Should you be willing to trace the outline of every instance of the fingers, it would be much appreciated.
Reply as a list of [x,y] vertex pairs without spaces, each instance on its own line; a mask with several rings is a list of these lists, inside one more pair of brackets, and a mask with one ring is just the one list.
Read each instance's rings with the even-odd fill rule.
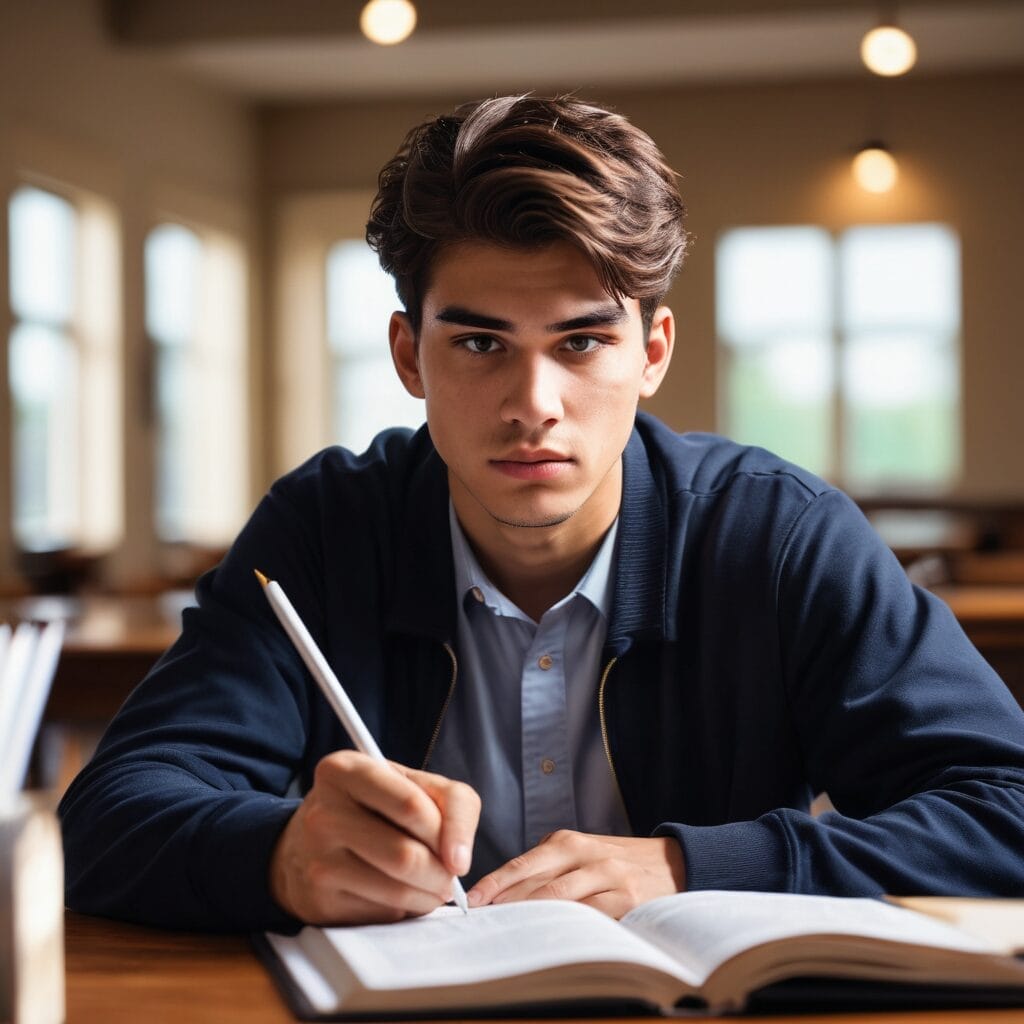
[[502,902],[509,892],[516,892],[516,898],[528,898],[523,893],[544,884],[551,878],[579,866],[583,853],[580,842],[589,838],[580,833],[563,830],[551,834],[535,847],[521,855],[514,858],[501,867],[480,879],[467,895],[470,906],[480,906],[495,902]]
[[424,790],[405,774],[401,767],[388,762],[381,762],[354,751],[341,751],[322,759],[316,768],[315,784],[322,784],[335,790],[340,800],[351,800],[418,840],[432,850],[437,850],[440,836],[441,814],[437,805]]
[[318,862],[309,872],[309,891],[310,911],[304,919],[313,923],[323,924],[341,921],[348,923],[388,922],[429,913],[447,900],[447,893],[423,891],[385,873],[364,861],[350,850],[345,850],[331,860]]
[[[270,891],[282,907],[301,919],[317,923],[350,923],[393,920],[429,912],[450,898],[453,876],[468,858],[479,815],[479,799],[469,787],[437,776],[381,762],[354,751],[339,751],[321,760],[315,772],[314,784],[279,837],[270,861]],[[437,853],[446,849],[445,861]]]
[[[401,884],[438,897],[442,903],[450,897],[452,876],[428,846],[375,814],[352,815],[347,825],[343,845],[333,857],[338,861],[342,852],[350,853],[357,861],[372,866],[376,871]],[[338,846],[335,838],[333,845]]]
[[454,875],[465,875],[471,865],[473,843],[480,818],[481,804],[480,797],[470,786],[428,772],[405,769],[408,777],[417,783],[431,798],[439,810],[441,817],[440,835],[437,851],[446,868]]
[[563,830],[551,834],[534,848],[481,879],[467,895],[471,907],[530,899],[564,899],[587,903],[617,918],[644,901],[682,890],[685,886],[685,867],[678,844],[667,838],[606,837]]

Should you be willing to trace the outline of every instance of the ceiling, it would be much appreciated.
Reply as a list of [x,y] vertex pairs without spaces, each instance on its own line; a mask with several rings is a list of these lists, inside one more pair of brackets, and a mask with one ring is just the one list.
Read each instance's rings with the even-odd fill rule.
[[[412,38],[395,47],[376,47],[357,33],[360,0],[107,0],[106,31],[118,46],[154,53],[192,74],[259,102],[403,96],[421,93],[545,90],[866,75],[857,53],[860,37],[894,4],[835,0],[603,0],[417,0],[420,23]],[[898,5],[898,20],[919,43],[918,75],[993,68],[1024,68],[1024,0],[932,0]]]

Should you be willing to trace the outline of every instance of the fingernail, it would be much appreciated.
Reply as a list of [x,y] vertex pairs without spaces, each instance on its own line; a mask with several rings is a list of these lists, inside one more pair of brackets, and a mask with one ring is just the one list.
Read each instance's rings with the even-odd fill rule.
[[460,876],[465,874],[469,869],[471,861],[471,854],[468,846],[464,844],[457,844],[452,851],[452,862],[456,872]]
[[482,902],[481,897],[478,891],[472,888],[467,894],[467,902],[469,906],[474,907],[478,906]]

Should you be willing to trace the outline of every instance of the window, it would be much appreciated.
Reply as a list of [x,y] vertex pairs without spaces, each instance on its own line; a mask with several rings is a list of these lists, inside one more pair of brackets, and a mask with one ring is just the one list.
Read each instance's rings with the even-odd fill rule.
[[14,323],[8,348],[9,376],[13,411],[13,532],[18,546],[27,551],[46,551],[72,547],[99,551],[113,547],[123,530],[120,441],[120,399],[119,254],[117,218],[107,203],[88,195],[69,197],[26,185],[13,192],[9,204],[10,296]]
[[806,226],[735,229],[722,236],[716,253],[720,430],[742,442],[760,444],[860,494],[899,490],[940,490],[950,485],[960,470],[959,308],[959,250],[957,236],[943,224],[856,226],[835,236],[820,227]]
[[179,224],[167,223],[152,229],[145,242],[145,309],[147,333],[153,347],[153,414],[155,430],[154,518],[159,539],[214,547],[229,541],[244,520],[247,503],[247,446],[246,281],[244,254],[238,243],[215,232],[199,233]]
[[376,255],[364,241],[346,240],[334,244],[328,252],[326,263],[327,336],[331,357],[333,432],[338,443],[358,452],[363,451],[378,431],[394,426],[418,427],[425,420],[423,403],[406,392],[393,367],[388,341],[388,323],[392,311],[402,308],[390,276],[381,270]]

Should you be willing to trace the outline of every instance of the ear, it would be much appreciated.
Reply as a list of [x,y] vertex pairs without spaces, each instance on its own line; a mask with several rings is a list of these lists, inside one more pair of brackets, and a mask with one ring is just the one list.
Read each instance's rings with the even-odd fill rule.
[[394,366],[406,390],[415,398],[426,398],[418,363],[418,348],[415,335],[408,317],[404,312],[392,312],[389,327],[389,340]]
[[640,396],[644,398],[650,397],[656,393],[669,366],[674,346],[674,318],[671,310],[666,306],[661,306],[654,312],[645,355],[646,359],[640,386]]

